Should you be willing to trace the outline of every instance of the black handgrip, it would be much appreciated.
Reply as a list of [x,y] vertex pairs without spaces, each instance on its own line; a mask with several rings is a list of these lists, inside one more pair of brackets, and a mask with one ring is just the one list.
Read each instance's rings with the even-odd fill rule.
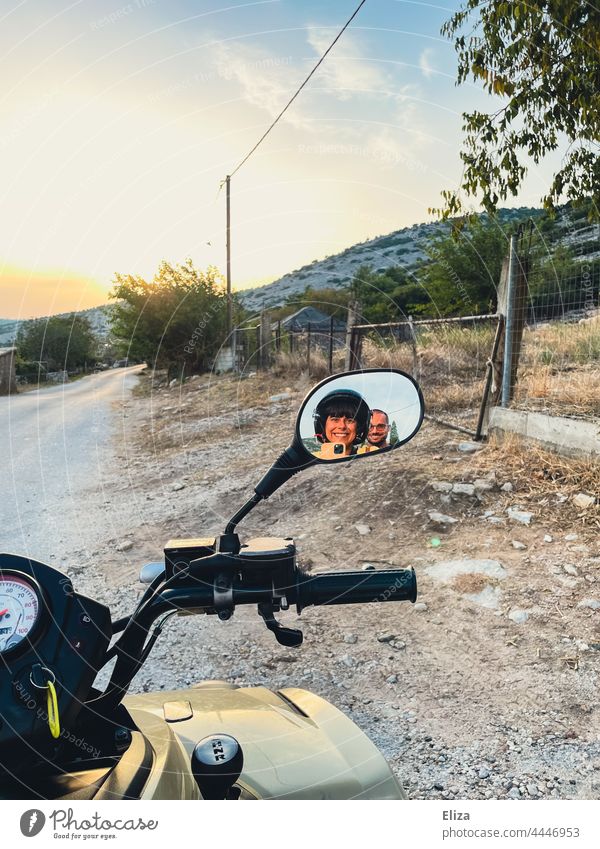
[[296,600],[298,612],[310,605],[366,603],[377,603],[391,601],[416,601],[417,593],[417,583],[414,569],[382,570],[359,572],[335,572],[301,576],[297,585],[297,596]]

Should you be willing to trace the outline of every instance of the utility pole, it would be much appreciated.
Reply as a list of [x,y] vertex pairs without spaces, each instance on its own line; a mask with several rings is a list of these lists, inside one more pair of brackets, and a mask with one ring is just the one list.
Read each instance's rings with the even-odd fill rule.
[[230,175],[226,175],[226,276],[227,298],[227,338],[229,339],[232,329],[232,306],[231,283],[231,256],[230,211]]

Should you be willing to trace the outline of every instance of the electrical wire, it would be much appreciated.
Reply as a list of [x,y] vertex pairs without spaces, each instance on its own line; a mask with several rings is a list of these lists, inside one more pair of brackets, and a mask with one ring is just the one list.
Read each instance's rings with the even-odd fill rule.
[[230,178],[240,169],[256,150],[269,134],[285,113],[309,81],[355,17],[367,0],[361,0],[356,9],[308,75],[294,94],[255,145],[230,174]]

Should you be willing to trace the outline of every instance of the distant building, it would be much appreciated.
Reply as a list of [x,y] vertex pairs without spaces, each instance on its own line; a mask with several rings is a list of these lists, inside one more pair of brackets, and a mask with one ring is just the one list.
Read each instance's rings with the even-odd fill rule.
[[[281,329],[293,333],[306,332],[310,323],[311,332],[320,333],[329,333],[331,325],[331,316],[311,306],[307,306],[299,310],[286,318],[281,320]],[[333,330],[337,333],[345,332],[346,328],[346,322],[340,319],[334,318]]]
[[12,347],[10,348],[0,348],[0,395],[6,395],[16,393],[17,389],[16,382],[15,362],[16,348]]

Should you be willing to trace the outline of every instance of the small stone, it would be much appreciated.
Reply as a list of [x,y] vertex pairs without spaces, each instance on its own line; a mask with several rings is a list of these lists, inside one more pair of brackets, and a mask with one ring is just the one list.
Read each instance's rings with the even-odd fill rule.
[[483,447],[483,443],[467,442],[462,442],[458,444],[458,451],[462,453],[468,454],[472,454],[478,451]]
[[514,549],[519,550],[526,550],[527,546],[523,543],[519,541],[516,540],[512,540],[511,544]]
[[457,523],[458,521],[457,519],[441,513],[436,511],[431,511],[427,513],[430,521],[436,524],[449,525]]
[[600,603],[597,599],[591,598],[587,598],[580,601],[577,605],[578,608],[585,608],[595,610],[600,610]]
[[481,478],[474,481],[474,486],[475,492],[479,494],[482,493],[492,491],[494,488],[494,483],[490,480],[485,478]]
[[434,491],[438,492],[442,492],[446,493],[451,491],[453,487],[452,482],[438,481],[432,481],[431,485]]
[[350,633],[348,633],[344,635],[344,642],[348,644],[355,644],[358,642],[358,638],[356,634]]
[[528,620],[529,616],[527,611],[515,608],[511,610],[508,614],[508,618],[517,624],[522,624]]
[[509,507],[507,510],[507,514],[510,519],[521,524],[528,525],[530,524],[533,517],[533,513],[521,510],[517,507]]
[[564,536],[564,540],[568,542],[572,542],[577,540],[579,535],[575,533],[571,533]]
[[116,546],[116,551],[123,552],[128,551],[133,548],[134,543],[130,540],[124,540]]
[[452,494],[458,495],[473,496],[475,493],[475,488],[473,484],[463,483],[455,483],[452,487]]
[[287,392],[271,395],[268,400],[271,402],[278,402],[288,400],[292,396]]
[[521,798],[521,794],[518,788],[519,787],[512,787],[508,792],[508,794],[509,798],[514,799],[519,799]]
[[428,608],[426,603],[424,602],[418,602],[413,605],[413,610],[416,612],[422,612],[427,611]]
[[377,638],[378,642],[383,643],[389,643],[394,640],[396,635],[391,633],[385,632],[378,635]]
[[551,543],[553,542],[553,538],[551,535],[547,534],[545,534],[543,539],[545,543]]
[[434,789],[438,791],[442,791],[444,790],[444,786],[443,785],[439,783],[435,783],[434,785]]
[[486,779],[490,777],[490,772],[487,768],[481,767],[478,773],[478,778],[483,780]]
[[386,683],[391,684],[395,684],[399,681],[397,675],[393,674],[386,678]]
[[371,563],[367,562],[366,562],[361,566],[362,571],[375,571],[376,569],[375,565]]
[[358,531],[359,535],[363,536],[368,535],[371,531],[371,527],[368,525],[359,523],[354,525],[355,529]]
[[574,505],[581,509],[586,509],[592,507],[595,503],[596,499],[592,496],[588,495],[584,493],[579,493],[572,498]]
[[505,524],[505,519],[501,517],[494,516],[490,516],[487,520],[488,522],[492,524],[501,525]]
[[397,650],[402,650],[406,648],[406,643],[401,640],[397,639],[393,639],[389,644],[392,649]]
[[578,574],[577,569],[573,565],[567,564],[563,566],[563,570],[568,574],[572,576],[577,576]]
[[175,482],[170,488],[171,491],[179,491],[184,489],[186,485],[180,482]]
[[529,783],[527,786],[527,790],[528,794],[532,797],[536,797],[540,795],[537,787],[538,786],[533,783]]
[[514,487],[512,483],[510,482],[506,482],[500,487],[501,491],[509,493],[513,491]]
[[178,384],[179,383],[178,379],[175,378],[169,382],[169,388],[171,389],[175,388]]
[[349,668],[355,667],[357,662],[355,658],[349,655],[343,655],[340,659],[343,664]]

